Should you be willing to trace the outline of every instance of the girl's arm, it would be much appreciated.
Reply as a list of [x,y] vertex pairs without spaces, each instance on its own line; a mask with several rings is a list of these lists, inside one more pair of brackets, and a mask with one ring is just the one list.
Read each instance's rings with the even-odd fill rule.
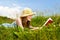
[[22,25],[22,23],[20,18],[17,18],[16,20],[16,24],[22,28],[23,29],[24,29]]

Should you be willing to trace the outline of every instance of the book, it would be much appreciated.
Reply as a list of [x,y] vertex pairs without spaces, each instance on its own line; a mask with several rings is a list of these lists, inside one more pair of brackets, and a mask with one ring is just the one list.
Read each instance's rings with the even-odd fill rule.
[[43,26],[47,26],[49,24],[53,23],[53,20],[50,18],[48,18],[48,19],[44,24]]
[[47,18],[49,19],[44,23],[42,27],[36,27],[30,30],[34,30],[41,29],[45,26],[49,25],[49,24],[53,23],[53,20],[51,18]]

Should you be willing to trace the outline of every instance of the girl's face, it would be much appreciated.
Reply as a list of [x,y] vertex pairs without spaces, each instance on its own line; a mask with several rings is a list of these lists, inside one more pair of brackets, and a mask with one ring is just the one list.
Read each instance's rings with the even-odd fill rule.
[[27,16],[27,20],[31,21],[32,17],[32,15],[28,15],[30,16]]

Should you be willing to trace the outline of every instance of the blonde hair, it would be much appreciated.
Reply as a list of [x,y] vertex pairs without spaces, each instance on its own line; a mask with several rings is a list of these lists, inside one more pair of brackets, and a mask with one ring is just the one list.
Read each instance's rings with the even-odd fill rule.
[[21,19],[23,27],[25,27],[29,28],[30,24],[30,21],[27,20],[27,17],[21,17]]

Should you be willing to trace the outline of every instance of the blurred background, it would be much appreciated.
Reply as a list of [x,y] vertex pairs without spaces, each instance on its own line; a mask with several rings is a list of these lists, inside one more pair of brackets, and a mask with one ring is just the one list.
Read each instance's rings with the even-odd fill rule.
[[5,16],[9,18],[15,19],[17,14],[18,15],[20,16],[21,12],[21,10],[27,7],[31,8],[35,13],[36,15],[43,16],[47,16],[56,15],[60,15],[60,0],[0,0],[0,16]]

